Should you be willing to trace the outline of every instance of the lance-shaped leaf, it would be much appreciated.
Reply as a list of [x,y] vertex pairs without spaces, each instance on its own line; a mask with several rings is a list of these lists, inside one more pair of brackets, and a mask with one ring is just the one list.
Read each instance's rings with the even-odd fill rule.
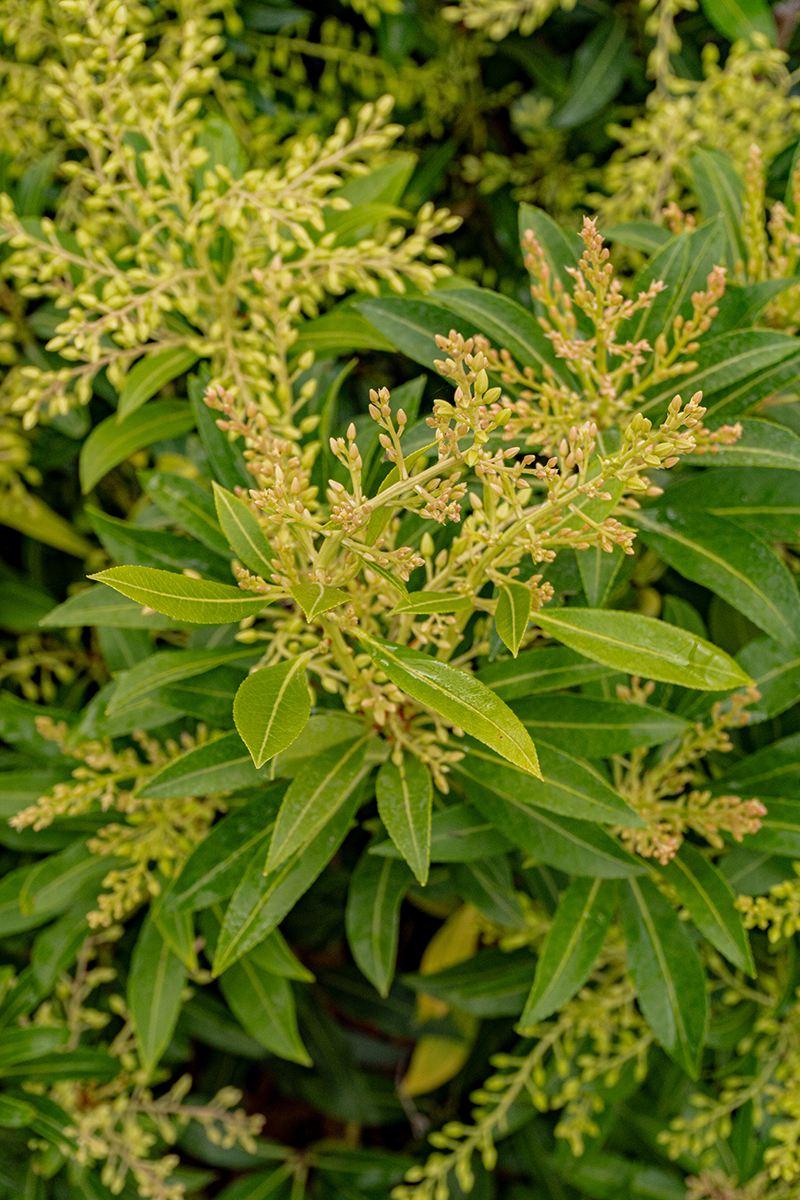
[[478,862],[453,864],[448,871],[455,889],[462,898],[490,920],[513,929],[520,928],[526,919],[514,887],[513,878],[507,855],[491,857],[485,856]]
[[725,466],[760,466],[800,470],[800,437],[789,428],[771,421],[750,418],[741,420],[742,434],[732,446],[718,446],[716,454],[708,454],[703,460],[703,464],[710,467]]
[[619,671],[700,690],[725,690],[748,685],[752,682],[735,661],[717,647],[685,630],[640,614],[603,610],[571,608],[536,613],[536,621],[544,631],[579,653]]
[[168,1044],[179,1015],[186,976],[186,968],[162,936],[152,916],[147,915],[133,953],[127,985],[127,997],[140,1059],[146,1071],[153,1072]]
[[[781,799],[764,794],[763,801],[767,809],[767,815],[760,818],[760,828],[754,833],[746,835],[746,845],[754,850],[764,850],[776,854],[800,858],[800,799]],[[734,841],[732,835],[725,834],[727,840]]]
[[254,951],[232,965],[219,978],[220,987],[230,1008],[244,1029],[268,1050],[279,1057],[308,1066],[312,1065],[311,1059],[301,1040],[297,1025],[295,1002],[291,986],[287,979],[262,968]]
[[265,789],[241,809],[231,813],[215,825],[189,856],[169,890],[164,893],[157,906],[168,912],[192,912],[201,910],[228,898],[235,890],[241,880],[243,871],[258,849],[266,853],[266,843],[288,784],[281,782]]
[[781,644],[794,649],[800,649],[800,598],[795,580],[785,565],[767,545],[727,520],[705,513],[699,515],[666,507],[657,509],[642,510],[635,515],[644,542],[655,550],[662,559],[686,577],[709,588],[725,599]]
[[494,782],[485,782],[467,774],[463,762],[456,765],[454,772],[470,801],[506,838],[540,863],[555,867],[569,874],[606,878],[619,878],[643,873],[647,869],[642,862],[626,852],[613,837],[597,825],[535,808],[521,799],[513,792],[500,791]]
[[614,590],[625,562],[630,560],[619,545],[614,545],[608,553],[596,546],[581,552],[576,556],[583,586],[590,608],[602,608]]
[[209,462],[210,474],[231,492],[236,486],[250,487],[253,480],[238,444],[232,441],[217,425],[215,411],[208,407],[203,398],[210,379],[207,367],[202,365],[199,372],[188,380],[188,391],[197,431]]
[[588,977],[605,939],[612,920],[617,897],[617,884],[599,879],[576,878],[561,898],[538,961],[534,982],[519,1023],[519,1029],[524,1030],[552,1015],[575,995]]
[[169,763],[151,778],[136,794],[146,799],[168,799],[235,791],[255,785],[269,778],[269,767],[256,770],[251,756],[237,732],[233,731],[219,738],[196,747]]
[[622,914],[627,946],[628,964],[637,990],[639,1005],[655,1036],[662,1046],[693,1079],[697,1077],[707,1018],[707,1002],[705,973],[687,929],[671,905],[654,884],[646,879],[629,879],[623,896]]
[[190,533],[210,549],[215,550],[230,559],[229,543],[224,536],[218,522],[212,492],[200,482],[173,472],[153,471],[140,474],[140,478],[147,493],[164,514],[176,525]]
[[415,593],[409,593],[392,611],[390,615],[410,614],[447,613],[466,610],[472,608],[472,601],[468,596],[445,592],[423,591]]
[[533,737],[567,752],[579,746],[580,752],[588,758],[599,758],[626,753],[639,746],[659,745],[681,736],[689,729],[689,723],[665,710],[654,707],[573,694],[558,694],[545,696],[532,696],[513,702],[512,707]]
[[228,624],[256,614],[264,607],[265,599],[251,596],[237,588],[213,581],[193,579],[186,576],[158,569],[136,566],[123,566],[108,569],[89,577],[109,586],[145,607],[180,622],[207,625]]
[[374,986],[383,998],[387,996],[395,971],[399,926],[400,905],[413,877],[405,863],[396,859],[376,857],[363,853],[351,877],[345,914],[345,925],[348,943],[358,967]]
[[546,693],[609,677],[613,668],[589,661],[583,656],[565,646],[550,646],[540,649],[525,651],[517,656],[516,660],[508,660],[491,663],[476,674],[476,678],[491,688],[503,699],[507,701],[538,693]]
[[420,884],[424,886],[428,878],[430,858],[433,786],[429,769],[415,755],[404,755],[399,765],[390,758],[380,767],[376,782],[376,795],[379,814],[392,840],[414,873]]
[[125,418],[138,409],[167,383],[188,371],[198,359],[197,354],[185,346],[176,346],[157,354],[150,354],[139,360],[127,375],[119,397],[116,419],[117,424],[121,423]]
[[270,759],[293,743],[309,720],[311,701],[304,673],[311,654],[307,653],[289,660],[254,671],[241,684],[234,699],[233,714],[238,732],[250,751],[255,767],[259,768]]
[[542,743],[539,748],[542,779],[537,779],[502,760],[473,742],[468,754],[452,768],[464,781],[465,790],[470,794],[466,780],[485,784],[498,794],[562,815],[595,822],[640,827],[644,825],[643,820],[608,783],[601,773],[588,763],[577,759],[555,747]]
[[743,797],[788,797],[800,800],[800,733],[794,733],[743,758],[711,786],[712,795],[737,795]]
[[194,418],[190,406],[184,401],[159,401],[132,413],[118,424],[116,415],[108,417],[93,429],[84,443],[81,451],[79,469],[82,493],[86,494],[113,468],[139,450],[159,440],[180,436],[194,426]]
[[235,644],[207,649],[167,651],[151,655],[123,674],[120,678],[109,706],[110,712],[117,713],[127,710],[162,687],[202,674],[214,667],[229,663],[248,659],[252,662],[254,657],[252,648]]
[[219,523],[230,545],[242,563],[250,570],[262,577],[269,579],[273,566],[273,555],[266,538],[257,519],[244,501],[214,482],[214,500]]
[[350,602],[351,596],[342,589],[318,583],[298,584],[290,589],[291,595],[303,611],[308,621],[344,603]]
[[500,593],[494,618],[495,628],[502,641],[516,658],[530,618],[532,602],[531,589],[522,584],[509,579],[500,586]]
[[668,864],[658,866],[659,873],[673,885],[683,906],[688,910],[695,925],[714,946],[734,965],[753,976],[755,971],[751,949],[741,915],[735,907],[736,896],[728,881],[694,846],[684,841],[675,857]]
[[361,802],[361,789],[352,789],[346,801],[333,812],[324,826],[303,852],[294,854],[276,870],[264,875],[264,853],[257,849],[230,901],[216,947],[213,970],[218,974],[270,934],[280,923],[296,902],[309,888],[330,860],[343,841],[356,810]]
[[413,699],[443,716],[457,727],[488,745],[503,757],[535,776],[541,778],[535,746],[519,720],[500,698],[472,676],[419,651],[361,634],[361,640],[375,663],[396,685]]
[[[513,848],[511,842],[497,830],[489,820],[466,803],[458,803],[433,814],[431,823],[430,857],[433,862],[463,862],[476,861],[485,857],[500,854]],[[401,852],[394,842],[388,840],[369,847],[368,853],[395,858],[402,857]]]
[[308,846],[323,828],[330,818],[352,795],[371,766],[365,762],[370,734],[357,740],[334,746],[306,764],[295,777],[289,787],[279,811],[271,842],[266,868],[268,872],[273,871],[296,851]]
[[494,948],[480,952],[465,960],[446,967],[433,973],[402,975],[400,981],[424,996],[429,996],[476,1016],[485,1017],[514,1016],[520,1014],[531,985],[535,959],[528,948],[510,952]]

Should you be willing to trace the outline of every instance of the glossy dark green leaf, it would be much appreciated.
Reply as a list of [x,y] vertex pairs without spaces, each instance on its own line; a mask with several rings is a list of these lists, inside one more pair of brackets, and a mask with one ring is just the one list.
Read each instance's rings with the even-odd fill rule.
[[646,867],[622,849],[617,841],[597,825],[535,808],[514,793],[500,792],[494,782],[486,783],[467,774],[460,762],[454,773],[470,802],[509,840],[537,862],[552,866],[571,874],[615,878],[644,873]]
[[708,19],[718,32],[733,42],[739,39],[752,39],[754,33],[763,34],[772,45],[776,45],[776,29],[774,17],[766,0],[701,0],[703,10]]
[[249,958],[261,969],[283,978],[306,982],[314,982],[314,975],[294,954],[279,930],[275,929],[263,940],[249,951]]
[[345,913],[345,925],[348,943],[357,965],[384,999],[388,994],[395,970],[399,929],[400,904],[413,879],[412,873],[402,860],[378,857],[363,853],[351,876]]
[[242,808],[229,814],[215,826],[191,853],[171,887],[164,895],[162,903],[166,911],[197,911],[228,898],[235,890],[241,880],[243,870],[260,847],[266,855],[266,844],[287,785],[283,782],[264,788]]
[[591,608],[602,608],[615,589],[624,563],[627,557],[621,547],[617,545],[607,552],[595,546],[577,554],[577,561],[586,597]]
[[688,722],[664,710],[649,706],[572,694],[533,696],[512,702],[512,707],[537,743],[543,741],[566,752],[577,751],[587,758],[598,758],[627,753],[638,746],[659,745],[681,736],[690,729]]
[[89,1047],[82,1047],[75,1050],[63,1050],[41,1055],[33,1060],[0,1070],[0,1075],[7,1079],[18,1079],[26,1083],[51,1084],[62,1080],[85,1079],[97,1084],[109,1081],[119,1074],[119,1059],[113,1057],[103,1050]]
[[627,23],[620,13],[613,13],[598,23],[579,46],[575,54],[566,94],[551,114],[550,123],[555,128],[571,128],[583,124],[607,105],[621,88],[630,68],[630,51],[626,33]]
[[147,915],[133,952],[127,986],[127,1001],[133,1024],[140,1061],[147,1072],[151,1074],[160,1060],[169,1042],[179,1015],[187,970],[162,936],[151,915]]
[[230,558],[229,544],[218,524],[212,492],[200,482],[177,473],[162,471],[151,471],[141,476],[145,490],[152,500],[173,523],[194,536],[210,549]]
[[667,563],[686,577],[716,592],[781,644],[793,649],[800,649],[800,599],[796,582],[785,565],[769,547],[729,521],[705,513],[701,516],[672,508],[668,501],[663,508],[642,510],[634,515],[643,541]]
[[641,819],[610,786],[602,774],[588,763],[579,760],[554,746],[542,742],[540,752],[543,778],[538,780],[522,772],[473,742],[468,754],[452,768],[459,778],[481,783],[498,793],[558,814],[594,822],[640,826]]
[[312,1066],[310,1057],[302,1042],[297,1026],[295,1003],[291,985],[287,979],[264,970],[250,953],[244,955],[219,976],[219,984],[227,1003],[244,1029],[270,1052],[281,1058],[308,1066]]
[[0,1031],[0,1069],[36,1058],[63,1047],[69,1040],[69,1031],[64,1027],[30,1026],[26,1028],[13,1027]]
[[388,296],[367,300],[355,305],[358,312],[398,350],[426,368],[433,369],[434,361],[442,359],[442,352],[434,340],[437,334],[447,335],[453,327],[465,337],[469,337],[471,332],[469,320],[454,318],[453,312],[443,309],[441,305],[430,300]]
[[218,413],[207,406],[203,398],[211,377],[204,364],[197,375],[188,380],[188,391],[195,425],[208,461],[212,478],[232,492],[238,485],[249,489],[255,480],[248,470],[240,448],[217,425]]
[[677,627],[640,614],[612,611],[572,608],[537,612],[536,621],[550,635],[587,657],[620,671],[701,690],[729,689],[748,685],[751,681],[732,659],[716,646]]
[[519,1023],[520,1030],[524,1030],[549,1017],[571,999],[587,980],[609,930],[617,900],[617,889],[614,883],[598,879],[576,878],[562,896],[537,963],[535,979]]
[[190,406],[184,401],[157,401],[132,413],[119,424],[116,415],[108,417],[93,429],[83,445],[80,456],[80,478],[82,491],[85,495],[111,470],[139,450],[161,440],[181,436],[193,427],[194,420]]
[[308,762],[294,778],[285,795],[276,820],[269,851],[266,870],[271,872],[292,855],[308,846],[318,836],[332,816],[358,789],[362,780],[372,765],[366,762],[369,734],[355,741],[336,745]]
[[[468,804],[457,803],[433,814],[431,825],[430,856],[432,861],[442,863],[475,861],[494,854],[499,854],[512,848],[512,842],[496,830],[492,823]],[[396,858],[402,857],[401,852],[391,840],[370,846],[369,853]]]
[[208,649],[165,651],[152,655],[128,671],[120,678],[109,706],[111,713],[121,713],[146,696],[150,696],[160,688],[201,674],[214,667],[238,661],[253,660],[254,656],[252,648],[234,644]]
[[113,628],[154,629],[174,629],[184,627],[186,623],[177,622],[160,614],[143,610],[141,601],[132,600],[102,584],[97,584],[77,593],[50,611],[39,623],[42,628],[64,628],[90,626]]
[[161,703],[204,721],[208,727],[230,730],[234,728],[233,705],[235,695],[245,676],[244,670],[233,665],[224,665],[189,679],[162,687],[158,694]]
[[89,577],[104,583],[143,606],[185,624],[217,625],[230,623],[258,613],[265,605],[264,599],[248,595],[240,589],[224,584],[146,567],[124,566],[111,568]]
[[89,907],[100,891],[102,880],[119,860],[92,855],[85,842],[77,841],[64,850],[41,859],[32,866],[22,866],[5,874],[0,882],[0,937],[38,927],[85,898]]
[[138,361],[126,376],[119,398],[116,420],[118,424],[148,401],[167,383],[188,371],[199,358],[196,353],[184,346],[176,346],[160,353],[147,355]]
[[741,419],[742,435],[730,446],[719,446],[715,454],[708,453],[701,460],[704,466],[712,467],[723,466],[755,466],[785,468],[800,471],[800,437],[789,428],[771,421],[753,418]]
[[293,743],[303,730],[310,716],[311,701],[305,674],[309,656],[305,654],[252,672],[241,684],[234,699],[233,714],[238,732],[250,751],[255,767],[260,768],[270,759]]
[[94,531],[111,558],[120,565],[138,566],[179,571],[190,570],[224,583],[231,580],[231,572],[228,560],[187,537],[157,529],[139,528],[126,521],[111,517],[88,505],[86,511]]
[[800,542],[800,488],[796,471],[777,468],[751,466],[744,472],[739,465],[703,472],[667,491],[664,507],[691,515],[708,513],[731,522],[766,541]]
[[276,870],[264,875],[264,854],[258,849],[246,868],[241,881],[229,904],[217,944],[213,968],[216,975],[262,940],[277,927],[301,895],[305,893],[333,856],[344,838],[361,800],[360,790],[356,789],[340,807],[333,812],[327,823],[302,853],[293,855]]
[[475,677],[489,687],[506,702],[533,694],[551,692],[606,678],[613,673],[613,668],[589,661],[586,657],[565,646],[552,646],[523,652],[516,659],[494,662],[478,671]]
[[475,678],[421,652],[380,639],[361,635],[361,640],[375,663],[396,685],[413,699],[439,713],[456,726],[480,740],[510,761],[536,776],[540,774],[535,748],[527,732],[505,703]]
[[298,338],[291,349],[302,354],[311,348],[318,357],[346,355],[356,351],[375,350],[394,351],[394,342],[386,336],[352,304],[348,303],[318,317],[302,322],[298,332]]
[[507,349],[519,367],[530,367],[539,375],[545,366],[564,382],[570,378],[562,360],[557,358],[552,345],[533,314],[515,300],[496,292],[481,288],[445,289],[437,297],[445,308],[456,315],[469,326],[471,335],[480,332],[491,339],[497,347]]
[[[748,255],[742,235],[743,215],[744,183],[736,171],[730,158],[722,151],[700,147],[691,154],[690,169],[693,189],[699,200],[703,218],[708,220],[720,214],[724,226],[727,242],[727,267],[733,273],[738,262],[746,262]],[[724,5],[730,0],[720,0]]]
[[516,658],[530,618],[532,603],[532,594],[529,588],[512,580],[509,580],[499,587],[499,597],[494,618],[495,627],[500,638],[512,654]]
[[376,781],[376,795],[379,815],[393,842],[414,873],[420,884],[424,886],[428,877],[430,859],[433,785],[429,769],[415,755],[404,755],[399,765],[390,758],[380,766]]
[[668,864],[658,866],[659,873],[675,888],[682,905],[688,910],[695,925],[714,946],[735,966],[754,976],[755,970],[751,949],[741,915],[735,907],[736,896],[727,880],[697,848],[684,841],[675,857]]
[[272,572],[274,555],[257,519],[246,502],[214,482],[214,500],[219,523],[230,545],[241,562],[258,576],[269,579]]
[[692,1078],[697,1078],[707,1019],[707,1001],[704,971],[688,931],[670,904],[649,879],[630,879],[623,891],[622,915],[627,947],[628,964],[637,991],[639,1005],[659,1043]]
[[259,770],[254,767],[251,755],[237,732],[231,732],[188,751],[162,768],[137,793],[145,799],[166,799],[233,791],[256,785],[269,779],[269,766],[264,767]]
[[764,794],[763,802],[767,810],[766,816],[760,818],[760,829],[746,836],[745,843],[749,848],[774,854],[791,856],[795,857],[800,856],[800,799],[783,799]]
[[495,947],[481,952],[462,962],[430,974],[408,974],[401,976],[403,983],[420,993],[431,996],[464,1011],[480,1017],[516,1016],[520,1013],[534,976],[535,960],[528,948],[507,953]]
[[510,865],[507,856],[485,856],[481,861],[452,864],[449,873],[458,894],[491,921],[513,929],[521,928],[524,924],[525,916],[516,892]]
[[795,733],[757,751],[735,763],[711,787],[713,795],[739,795],[743,797],[775,796],[800,799],[800,733]]

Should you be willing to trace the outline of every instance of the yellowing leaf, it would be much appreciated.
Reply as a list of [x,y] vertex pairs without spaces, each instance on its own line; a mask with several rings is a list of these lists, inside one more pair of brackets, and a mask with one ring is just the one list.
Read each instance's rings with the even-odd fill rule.
[[[408,1070],[401,1084],[402,1090],[410,1097],[429,1093],[453,1078],[465,1064],[471,1049],[470,1041],[458,1041],[448,1038],[431,1036],[422,1038],[417,1042],[411,1058]],[[471,1024],[477,1026],[476,1018],[470,1017]]]
[[[432,974],[470,958],[476,953],[480,934],[480,914],[474,906],[467,904],[457,909],[444,923],[429,942],[421,958],[419,974]],[[418,1020],[423,1021],[444,1015],[449,1011],[449,1004],[421,993],[418,997]]]

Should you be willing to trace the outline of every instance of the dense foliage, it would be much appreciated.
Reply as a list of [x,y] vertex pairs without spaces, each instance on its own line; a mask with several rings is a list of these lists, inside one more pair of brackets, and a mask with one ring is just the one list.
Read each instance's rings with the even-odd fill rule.
[[352,0],[315,6],[206,0],[0,0],[0,525],[0,1084],[0,1196],[236,1200],[524,1200],[792,1200],[800,1183],[800,391],[800,97],[800,4],[762,0],[457,0]]

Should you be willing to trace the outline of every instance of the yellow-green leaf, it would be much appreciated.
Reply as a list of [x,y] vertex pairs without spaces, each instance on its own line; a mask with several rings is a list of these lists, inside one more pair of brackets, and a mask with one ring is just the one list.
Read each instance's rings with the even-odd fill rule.
[[532,594],[530,588],[513,580],[507,580],[500,587],[500,594],[494,619],[497,633],[515,658],[527,627],[530,616],[532,603]]
[[308,621],[329,610],[351,600],[350,594],[339,588],[325,585],[320,583],[297,584],[290,589],[291,594],[303,611]]
[[269,578],[272,569],[273,557],[270,547],[257,519],[244,501],[214,482],[213,485],[216,510],[220,525],[230,545],[240,560],[248,569],[265,578]]
[[233,715],[237,730],[250,751],[255,767],[259,768],[272,757],[293,743],[307,722],[310,715],[310,695],[305,680],[305,670],[310,654],[305,654],[269,667],[262,668],[248,675],[237,690],[233,706]]
[[389,615],[448,613],[467,610],[473,605],[469,597],[453,593],[430,591],[421,592],[411,593],[396,606]]
[[200,580],[159,569],[135,566],[113,567],[90,577],[108,585],[124,595],[163,615],[183,622],[208,625],[227,624],[257,614],[265,605],[264,599],[250,595],[232,586],[206,580]]
[[415,755],[404,755],[399,765],[389,759],[379,769],[376,784],[376,795],[379,814],[392,840],[411,868],[421,885],[427,882],[430,859],[433,785],[428,768]]
[[132,413],[118,424],[116,415],[110,416],[93,429],[84,443],[80,454],[79,469],[82,493],[86,494],[113,468],[139,450],[161,440],[176,437],[189,431],[195,424],[191,407],[184,401],[159,401]]

